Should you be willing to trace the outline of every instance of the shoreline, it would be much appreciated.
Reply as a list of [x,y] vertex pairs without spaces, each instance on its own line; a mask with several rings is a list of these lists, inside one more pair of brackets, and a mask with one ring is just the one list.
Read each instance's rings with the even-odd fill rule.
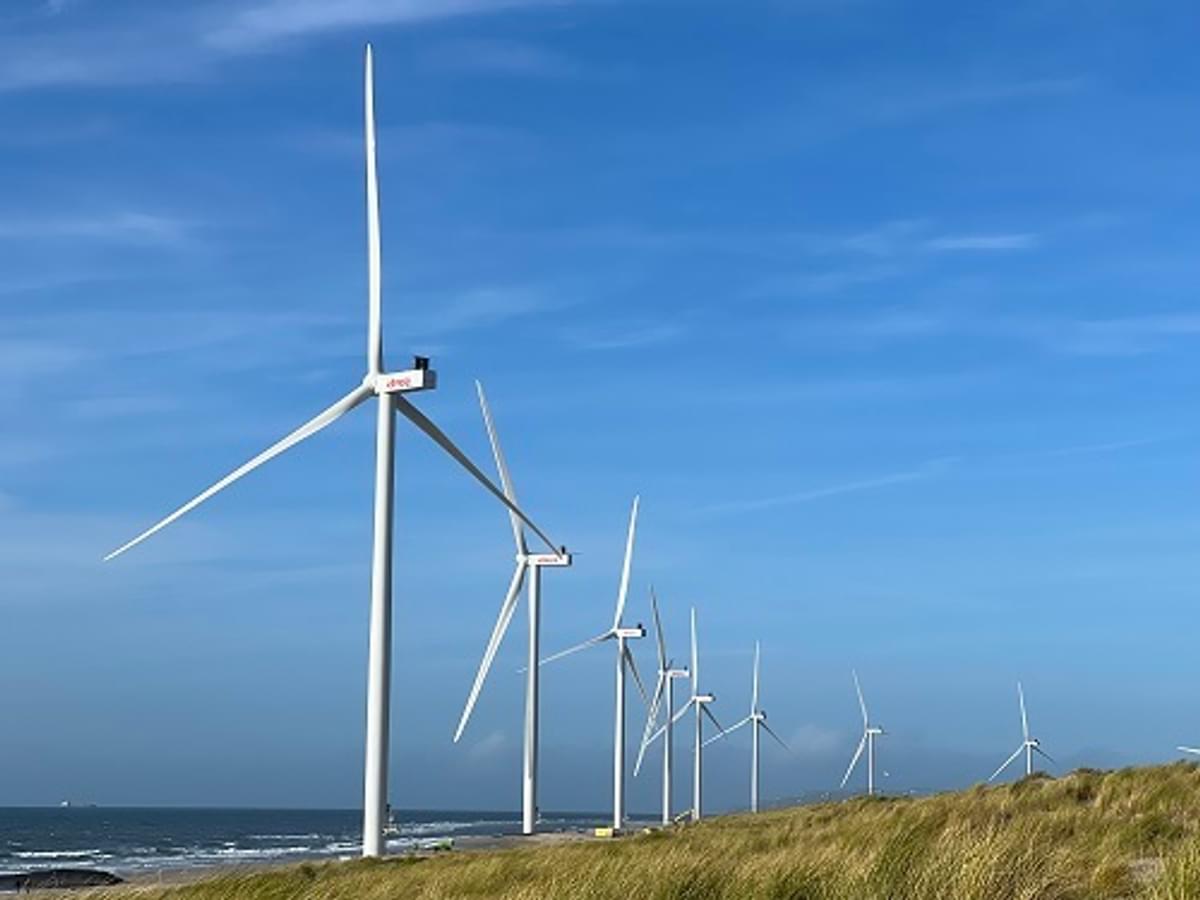
[[[192,866],[124,871],[117,867],[97,870],[111,872],[124,879],[124,883],[107,889],[114,892],[129,888],[149,888],[187,885],[227,875],[247,875],[285,870],[303,865],[319,865],[356,862],[363,858],[356,855],[314,855],[271,860],[222,862]],[[453,838],[452,846],[442,849],[416,848],[389,853],[380,861],[420,859],[533,847],[552,846],[581,841],[605,840],[581,829],[527,834],[465,835]]]

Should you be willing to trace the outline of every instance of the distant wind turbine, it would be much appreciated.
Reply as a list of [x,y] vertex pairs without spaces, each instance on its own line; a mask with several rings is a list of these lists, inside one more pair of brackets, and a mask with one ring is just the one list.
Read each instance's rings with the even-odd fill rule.
[[1018,680],[1017,688],[1021,718],[1023,738],[1022,742],[1008,759],[988,778],[989,783],[997,778],[1003,771],[1023,753],[1025,754],[1025,776],[1033,775],[1033,753],[1037,753],[1053,764],[1053,759],[1041,748],[1039,740],[1030,736],[1025,700],[1021,684]]
[[[662,798],[662,825],[671,825],[674,697],[673,683],[676,678],[688,678],[689,672],[688,668],[676,668],[668,657],[655,591],[651,588],[652,608],[657,640],[658,662],[658,678],[649,708],[634,772],[635,777],[640,770],[646,749],[660,734],[664,737]],[[652,731],[658,723],[659,710],[665,710],[664,726],[651,736]]]
[[626,718],[625,677],[627,668],[633,678],[644,701],[648,702],[646,691],[627,641],[645,637],[645,628],[640,624],[632,627],[621,625],[627,599],[640,498],[635,496],[632,505],[614,618],[611,626],[605,631],[581,643],[547,657],[541,664],[549,663],[590,647],[611,640],[616,640],[616,690],[614,736],[613,799],[613,828],[618,830],[623,827],[625,816],[625,722]]
[[329,425],[369,399],[377,398],[374,518],[364,782],[363,856],[379,856],[385,851],[384,830],[386,822],[392,631],[392,561],[395,412],[399,412],[445,451],[557,553],[554,543],[429,419],[402,394],[435,388],[437,380],[426,359],[417,357],[411,370],[385,372],[383,361],[379,195],[376,160],[372,50],[368,44],[365,56],[364,101],[368,259],[368,329],[366,372],[360,384],[316,416],[105,557],[109,561],[153,535],[239,479]]
[[871,724],[866,703],[856,671],[852,670],[852,674],[863,721],[863,734],[844,776],[841,783],[841,789],[845,787],[865,748],[867,752],[867,796],[873,795],[875,791],[875,769],[876,759],[875,742],[877,737],[886,733],[883,729]]
[[663,729],[667,729],[690,709],[694,709],[694,726],[693,795],[691,817],[693,821],[698,821],[702,814],[702,753],[705,742],[703,736],[703,717],[707,716],[718,731],[725,732],[708,706],[715,701],[715,695],[700,693],[698,673],[698,649],[695,607],[691,611],[691,665],[689,670],[691,685],[691,695],[686,703],[668,721]]
[[711,737],[705,743],[706,745],[727,735],[748,724],[752,726],[752,739],[750,793],[750,810],[756,814],[759,810],[760,774],[760,729],[764,730],[787,751],[787,744],[768,726],[766,712],[759,708],[760,658],[760,646],[756,641],[755,648],[750,710],[747,716],[722,733]]
[[[533,834],[536,829],[539,715],[539,656],[541,569],[545,567],[565,567],[571,565],[571,557],[563,547],[558,553],[531,554],[528,549],[522,521],[510,511],[510,519],[516,550],[516,563],[513,575],[454,736],[456,744],[463,734],[498,650],[513,617],[524,581],[528,576],[528,665],[524,671],[526,678],[522,796],[522,830],[524,834]],[[477,381],[476,386],[485,425],[505,494],[514,505],[516,500],[512,481],[482,385]]]

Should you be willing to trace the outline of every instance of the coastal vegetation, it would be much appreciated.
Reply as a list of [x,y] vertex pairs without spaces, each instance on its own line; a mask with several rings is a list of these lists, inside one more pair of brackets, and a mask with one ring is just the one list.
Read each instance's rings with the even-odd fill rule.
[[756,815],[735,815],[609,840],[580,840],[547,845],[351,862],[309,863],[256,873],[228,873],[176,887],[132,887],[102,891],[89,896],[108,898],[140,897],[167,900],[275,900],[349,898],[357,900],[429,900],[447,898],[638,900],[977,900],[1182,900],[1200,897],[1200,766],[1179,764],[1105,772],[1082,769],[1059,779],[1037,774],[1008,785],[988,786],[924,797],[876,797],[773,810]]

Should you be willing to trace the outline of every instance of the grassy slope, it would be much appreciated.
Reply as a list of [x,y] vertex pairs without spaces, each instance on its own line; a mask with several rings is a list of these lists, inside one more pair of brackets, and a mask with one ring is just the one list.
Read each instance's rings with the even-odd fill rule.
[[[1008,898],[1138,898],[1142,900],[1200,899],[1200,767],[1183,764],[1103,773],[1084,770],[1058,780],[1035,776],[1015,784],[915,799],[867,799],[714,819],[670,831],[610,841],[587,841],[547,847],[448,855],[424,860],[313,864],[253,875],[229,875],[174,889],[138,889],[137,896],[181,900],[296,898],[498,898],[530,900],[550,898],[685,900],[772,898],[803,900],[1001,900]],[[105,898],[130,897],[127,890],[100,893]]]

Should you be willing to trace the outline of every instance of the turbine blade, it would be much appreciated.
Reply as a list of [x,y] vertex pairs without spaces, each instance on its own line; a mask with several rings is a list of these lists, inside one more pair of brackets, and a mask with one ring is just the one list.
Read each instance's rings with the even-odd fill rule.
[[[502,451],[492,415],[481,382],[476,379],[476,387],[483,417],[505,496],[515,504],[516,497],[510,474]],[[520,519],[509,509],[509,516],[518,554],[526,555],[528,551]]]
[[673,724],[680,720],[683,716],[692,706],[695,702],[694,698],[690,698],[684,705],[679,708],[671,718],[671,723]]
[[861,686],[856,671],[852,669],[852,674],[863,720],[864,728],[869,727],[869,720],[867,708]]
[[[665,723],[664,725],[659,727],[650,737],[646,742],[646,747],[652,744],[661,736],[665,733],[667,726]],[[672,723],[679,717],[677,716],[672,718]]]
[[543,665],[570,655],[587,648],[603,642],[612,638],[614,634],[610,631],[596,636],[578,644],[555,653],[539,661],[539,665]]
[[791,753],[790,748],[770,727],[765,721],[760,721],[761,727],[771,736],[786,750]]
[[755,647],[752,689],[752,699],[750,712],[753,716],[757,711],[759,695],[759,677],[760,655],[760,644],[756,640]]
[[368,238],[368,287],[369,291],[367,369],[370,374],[382,373],[381,277],[380,210],[378,179],[377,175],[372,48],[368,43],[365,55],[364,98],[367,224]]
[[660,671],[653,696],[647,712],[647,716],[642,735],[634,771],[635,778],[640,769],[653,727],[657,722],[660,706],[666,685],[665,666]]
[[1057,765],[1056,761],[1038,745],[1034,745],[1034,751],[1044,757],[1048,761],[1053,764]]
[[1187,753],[1196,755],[1200,755],[1200,749],[1186,746],[1177,746],[1177,750]]
[[324,428],[374,394],[372,389],[362,384],[288,435],[230,473],[149,528],[131,540],[105,556],[104,561],[110,560],[133,547],[179,518],[251,471]]
[[542,539],[554,554],[562,552],[539,527],[482,472],[449,438],[444,432],[401,394],[392,394],[396,409],[428,436],[453,458],[536,534]]
[[649,698],[632,654],[627,644],[623,649],[623,663],[627,665],[645,705],[649,706]]
[[640,497],[635,495],[632,506],[628,528],[626,544],[615,615],[612,628],[619,628],[626,601],[631,571],[631,566]]
[[1014,752],[988,779],[988,783],[992,781],[997,777],[1014,761],[1015,761],[1024,749],[1025,744],[1021,744]]
[[696,626],[696,612],[695,607],[691,607],[691,667],[689,673],[692,686],[692,692],[694,696],[699,693],[698,667],[697,631]]
[[711,743],[727,736],[752,720],[750,716],[739,721],[738,723],[703,741],[702,746],[706,746]]
[[844,789],[856,765],[862,754],[866,744],[867,735],[864,733],[853,756],[840,785],[840,789]]
[[508,628],[518,603],[520,592],[526,572],[526,566],[519,562],[516,567],[507,593],[500,609],[499,613],[454,736],[454,742],[458,742],[467,724],[496,654]]
[[1029,730],[1027,718],[1025,701],[1022,687],[1019,680],[1017,684],[1020,710],[1022,722],[1023,736],[1027,742],[1029,739]]
[[669,663],[666,652],[665,640],[654,587],[651,585],[650,589],[652,604],[652,609],[657,641],[658,661],[660,670],[665,670],[669,667]]
[[704,715],[706,715],[716,728],[720,731],[722,735],[726,733],[726,731],[708,707],[707,703],[703,703],[699,705]]

